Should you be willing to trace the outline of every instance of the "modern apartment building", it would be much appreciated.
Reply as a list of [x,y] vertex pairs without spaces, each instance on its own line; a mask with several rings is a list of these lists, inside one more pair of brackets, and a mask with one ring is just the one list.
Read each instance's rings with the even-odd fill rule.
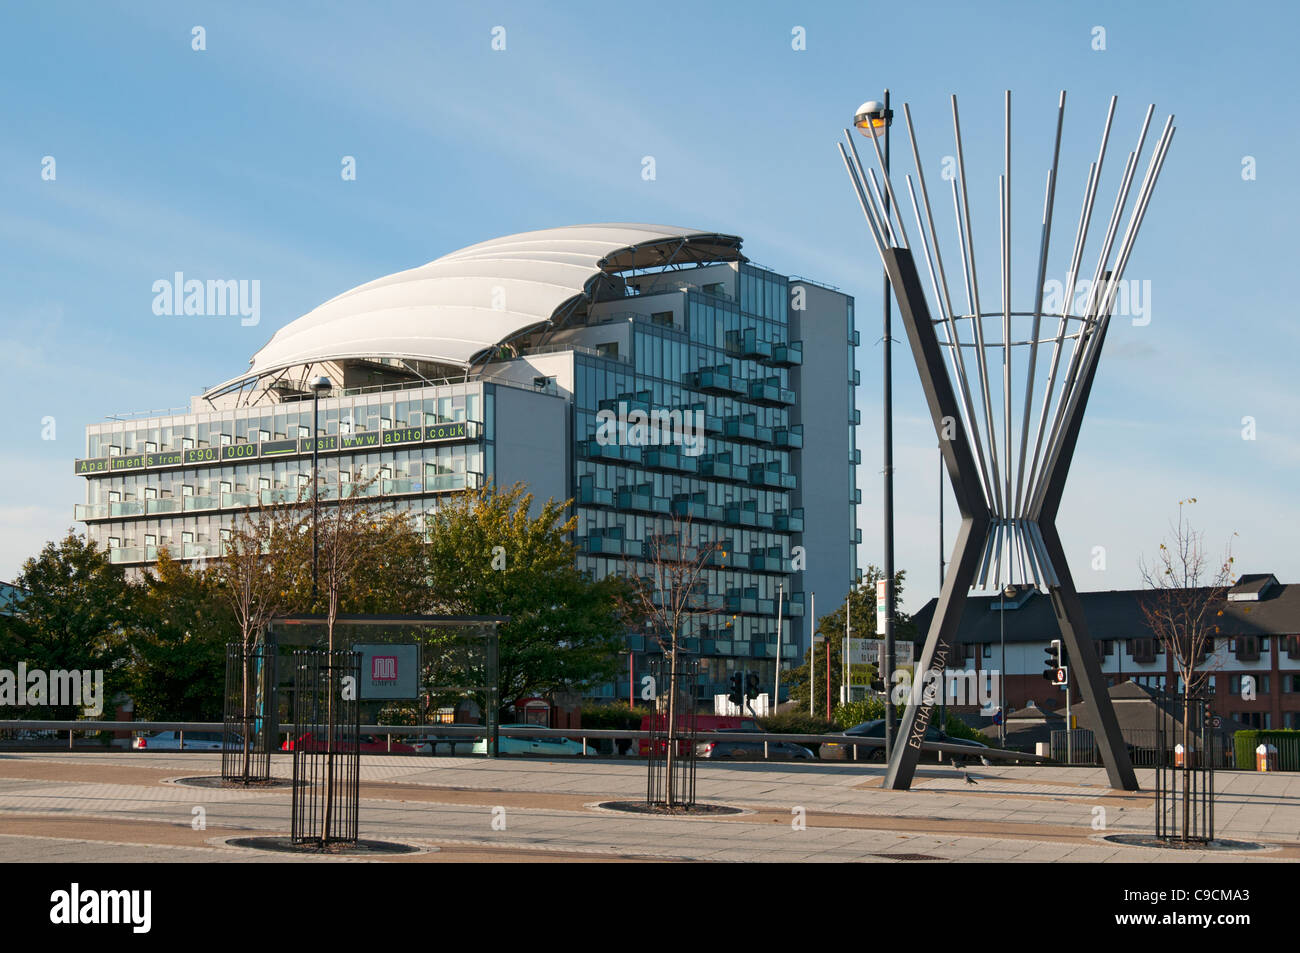
[[[827,286],[762,269],[745,259],[737,236],[651,225],[606,224],[547,229],[484,242],[345,292],[279,330],[238,376],[193,398],[187,412],[107,420],[87,427],[86,456],[75,464],[88,489],[75,515],[118,564],[148,566],[163,546],[182,559],[220,557],[223,535],[261,501],[295,500],[312,479],[313,436],[319,458],[320,498],[327,503],[352,483],[372,480],[367,491],[420,519],[451,494],[492,479],[498,486],[524,481],[537,499],[574,500],[580,566],[596,575],[641,571],[651,542],[685,519],[695,540],[717,544],[686,642],[702,662],[701,698],[719,691],[734,670],[756,671],[769,690],[778,662],[798,665],[807,636],[804,614],[813,591],[834,605],[857,577],[855,395],[853,299]],[[624,697],[657,649],[644,632],[628,634],[631,676],[603,690]],[[312,381],[330,381],[314,425]]]

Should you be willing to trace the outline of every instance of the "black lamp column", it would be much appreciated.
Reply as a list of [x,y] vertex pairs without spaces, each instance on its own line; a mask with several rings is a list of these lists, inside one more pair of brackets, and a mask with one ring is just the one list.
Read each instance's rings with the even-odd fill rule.
[[318,458],[319,444],[319,427],[318,406],[320,394],[329,391],[332,385],[329,378],[322,376],[314,379],[311,384],[313,396],[312,447],[312,505],[313,509],[312,530],[313,557],[312,562],[312,600],[316,600],[318,584],[318,559],[319,549],[318,530],[319,508]]

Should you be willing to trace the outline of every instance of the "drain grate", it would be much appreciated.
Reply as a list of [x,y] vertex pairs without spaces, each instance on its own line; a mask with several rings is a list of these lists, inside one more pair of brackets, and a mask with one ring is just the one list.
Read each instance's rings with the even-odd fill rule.
[[941,857],[917,853],[889,852],[871,852],[869,856],[873,856],[902,861],[937,861],[946,859]]

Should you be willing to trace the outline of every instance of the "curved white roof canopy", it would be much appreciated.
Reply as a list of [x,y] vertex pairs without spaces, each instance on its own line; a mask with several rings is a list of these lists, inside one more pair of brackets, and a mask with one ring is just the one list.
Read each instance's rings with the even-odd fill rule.
[[333,298],[277,331],[269,342],[252,357],[248,373],[210,390],[211,394],[288,367],[357,357],[413,359],[468,368],[478,357],[516,335],[549,322],[561,310],[586,294],[601,275],[637,268],[706,261],[742,260],[739,237],[659,225],[613,223],[562,227],[515,234],[469,246],[418,267],[371,281]]

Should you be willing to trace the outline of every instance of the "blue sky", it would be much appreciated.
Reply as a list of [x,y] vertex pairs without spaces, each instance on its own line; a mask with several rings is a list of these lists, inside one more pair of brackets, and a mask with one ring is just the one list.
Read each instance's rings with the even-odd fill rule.
[[[1300,455],[1295,359],[1300,341],[1289,291],[1297,201],[1295,8],[1285,3],[1252,4],[1248,15],[1205,3],[687,4],[133,3],[6,4],[0,31],[0,88],[6,123],[0,142],[0,346],[6,359],[0,477],[0,579],[69,525],[84,491],[70,464],[83,453],[84,427],[109,413],[184,406],[199,389],[236,375],[274,330],[342,290],[487,238],[532,228],[596,221],[644,221],[736,232],[758,264],[832,283],[859,299],[863,563],[880,562],[879,265],[834,147],[855,106],[890,85],[896,106],[910,101],[923,153],[935,160],[952,152],[948,94],[959,94],[982,270],[994,285],[1002,90],[1013,90],[1015,253],[1029,271],[1059,89],[1069,92],[1057,233],[1065,244],[1111,93],[1120,96],[1109,172],[1116,174],[1150,101],[1180,129],[1126,277],[1152,282],[1150,325],[1113,324],[1059,522],[1081,589],[1136,586],[1138,554],[1155,550],[1183,497],[1199,498],[1191,518],[1216,545],[1233,535],[1238,568],[1300,582],[1300,558],[1291,545],[1300,516],[1292,486]],[[937,450],[900,324],[895,326],[898,565],[910,570],[909,605],[916,607],[936,589]],[[238,318],[154,316],[152,282],[174,274],[261,281],[261,324],[242,328]],[[356,181],[340,178],[342,156],[356,156]],[[1106,570],[1091,569],[1093,546],[1106,547]],[[1242,440],[1242,417],[1256,418],[1256,440]],[[43,156],[55,157],[56,179],[41,179]],[[1242,157],[1254,156],[1257,177],[1242,180]],[[792,50],[793,27],[806,30],[806,50]],[[505,27],[506,50],[491,49],[495,26]],[[204,27],[206,50],[192,50],[193,27]],[[641,178],[645,155],[655,157],[656,179]],[[55,418],[56,440],[41,439],[45,417]],[[1092,49],[1095,26],[1105,27],[1105,50]],[[1115,178],[1102,183],[1107,209]]]

